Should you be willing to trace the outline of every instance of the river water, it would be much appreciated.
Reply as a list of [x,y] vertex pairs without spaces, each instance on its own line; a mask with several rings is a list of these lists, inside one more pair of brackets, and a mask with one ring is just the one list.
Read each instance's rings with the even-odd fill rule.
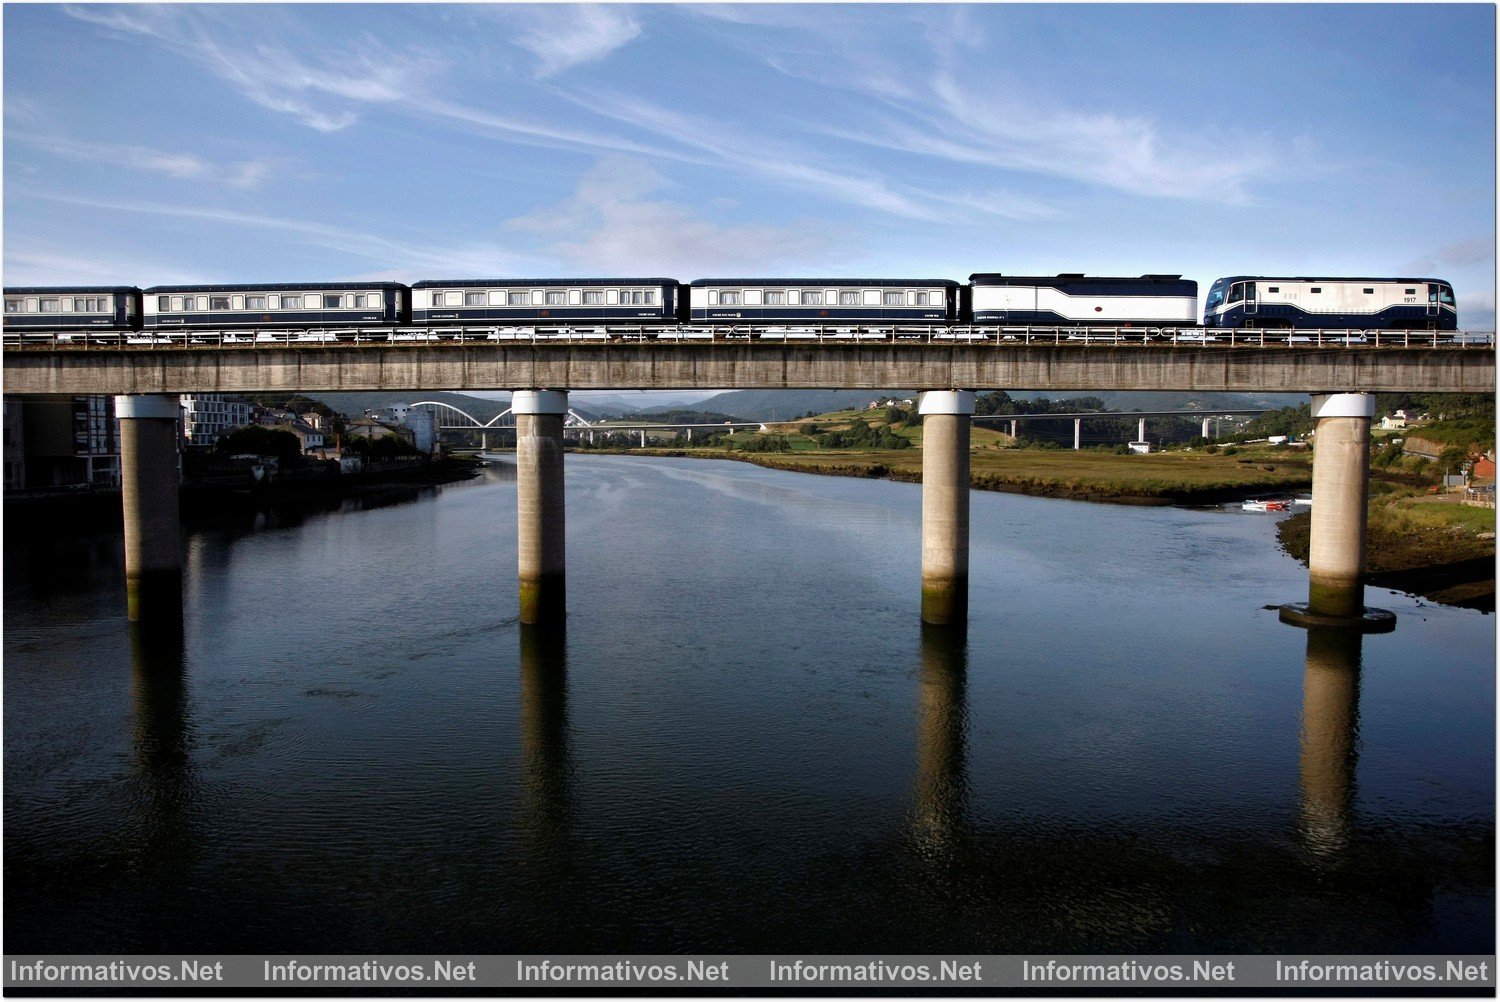
[[8,952],[567,953],[726,952],[1490,952],[1494,950],[1494,618],[1372,589],[1366,600],[1399,614],[1395,633],[1351,641],[1285,626],[1264,606],[1305,598],[1306,571],[1274,545],[1274,517],[1224,509],[1130,508],[978,492],[972,498],[972,598],[966,638],[919,627],[919,486],[810,476],[700,460],[568,456],[569,616],[564,637],[523,634],[516,620],[515,481],[509,466],[384,507],[265,518],[193,531],[188,538],[184,644],[131,643],[117,537],[6,533],[4,579],[5,930]]

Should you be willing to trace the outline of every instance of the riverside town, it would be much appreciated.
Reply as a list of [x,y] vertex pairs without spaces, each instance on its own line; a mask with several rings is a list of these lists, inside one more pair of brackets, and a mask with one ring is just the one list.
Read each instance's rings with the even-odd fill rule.
[[1496,6],[1492,4],[548,3],[13,4],[6,7],[0,349],[4,991],[15,994],[406,995],[904,995],[1494,995],[1496,980]]

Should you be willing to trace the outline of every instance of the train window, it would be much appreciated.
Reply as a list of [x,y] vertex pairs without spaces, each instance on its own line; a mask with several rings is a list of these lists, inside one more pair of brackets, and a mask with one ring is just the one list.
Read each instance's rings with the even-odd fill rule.
[[157,307],[159,313],[171,312],[171,297],[167,296],[159,296]]
[[859,292],[855,290],[841,290],[839,294],[839,305],[859,305],[860,301]]
[[246,308],[250,310],[265,310],[267,307],[267,300],[266,296],[258,296],[252,295],[246,297]]
[[885,290],[883,294],[883,305],[890,306],[903,306],[905,297],[903,291],[893,290]]
[[470,291],[465,293],[465,306],[486,306],[488,298],[486,293],[482,291]]
[[801,295],[802,305],[816,305],[820,306],[824,304],[824,293],[820,290],[804,290]]
[[21,312],[25,301],[14,299],[5,299],[5,313],[16,313]]
[[431,295],[431,306],[436,307],[440,307],[443,303],[443,292],[433,292]]
[[281,295],[281,309],[299,309],[303,308],[303,300],[301,295]]
[[1371,287],[1367,287],[1362,290],[1364,295],[1372,295],[1375,290]]
[[355,307],[360,308],[379,308],[380,304],[380,297],[378,293],[368,293],[364,294],[355,294]]
[[1440,302],[1446,305],[1456,305],[1453,290],[1447,286],[1440,286],[1438,292]]
[[915,292],[915,305],[920,306],[925,306],[929,305],[929,293],[922,291]]
[[646,290],[644,293],[644,305],[655,305],[655,294],[654,290]]
[[584,290],[582,296],[582,301],[584,305],[604,305],[604,294],[602,290]]
[[507,295],[507,305],[512,306],[527,306],[531,305],[529,291],[510,291]]
[[1236,283],[1231,286],[1227,302],[1232,303],[1242,301],[1244,294],[1244,287],[1242,283]]
[[1407,288],[1403,291],[1405,295],[1415,295],[1417,290],[1414,288]]
[[216,310],[226,310],[230,309],[230,299],[226,296],[212,296],[210,302],[211,309]]
[[1279,293],[1279,287],[1275,286],[1270,286],[1272,287],[1268,287],[1266,291],[1269,293]]
[[766,305],[786,305],[786,292],[778,290],[766,290],[764,301]]
[[1310,290],[1311,293],[1318,294],[1322,292],[1321,287],[1312,287]]
[[545,294],[545,301],[546,305],[566,305],[566,292],[559,290],[547,290]]
[[739,290],[732,291],[726,290],[720,292],[720,305],[740,305],[741,299],[741,294]]
[[40,308],[40,312],[58,312],[60,304],[58,299],[54,298],[42,298],[39,304]]
[[632,290],[631,297],[631,305],[643,305],[645,300],[643,291],[639,290]]

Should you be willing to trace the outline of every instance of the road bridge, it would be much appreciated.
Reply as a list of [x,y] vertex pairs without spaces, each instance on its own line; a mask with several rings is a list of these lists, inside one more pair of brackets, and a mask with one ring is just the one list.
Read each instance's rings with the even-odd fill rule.
[[1265,413],[1266,409],[1258,409],[1180,410],[1110,412],[1105,411],[1091,412],[974,415],[972,421],[1007,421],[1011,424],[1010,435],[1013,439],[1018,437],[1018,424],[1024,421],[1055,420],[1071,419],[1074,423],[1074,450],[1081,450],[1081,431],[1082,421],[1088,419],[1132,417],[1138,419],[1138,429],[1137,442],[1146,442],[1146,417],[1169,417],[1202,418],[1201,438],[1210,439],[1210,420],[1217,417],[1236,416],[1256,416]]
[[1314,497],[1308,603],[1282,609],[1289,622],[1384,628],[1362,605],[1370,422],[1375,391],[1495,393],[1494,337],[1435,332],[1357,332],[1309,337],[1286,332],[1068,332],[932,329],[906,337],[894,330],[836,330],[829,337],[768,328],[727,334],[618,337],[475,337],[434,331],[403,341],[387,330],[382,340],[347,342],[340,335],[260,341],[261,334],[185,332],[140,344],[18,340],[7,333],[2,357],[7,392],[30,394],[116,394],[121,426],[128,582],[132,618],[147,619],[151,605],[173,606],[181,621],[181,551],[177,539],[176,395],[184,393],[470,390],[512,390],[517,440],[519,586],[522,623],[557,622],[564,614],[563,440],[568,391],[578,389],[919,388],[923,425],[922,620],[935,625],[960,624],[968,616],[969,434],[977,390],[1018,388],[1078,391],[1131,390],[1310,393],[1315,424]]

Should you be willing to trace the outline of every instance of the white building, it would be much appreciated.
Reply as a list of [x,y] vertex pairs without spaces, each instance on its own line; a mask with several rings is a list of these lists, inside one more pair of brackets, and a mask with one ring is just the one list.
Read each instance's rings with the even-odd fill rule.
[[213,445],[218,437],[234,429],[252,424],[252,404],[219,394],[187,394],[180,397],[184,412],[184,439],[189,445]]

